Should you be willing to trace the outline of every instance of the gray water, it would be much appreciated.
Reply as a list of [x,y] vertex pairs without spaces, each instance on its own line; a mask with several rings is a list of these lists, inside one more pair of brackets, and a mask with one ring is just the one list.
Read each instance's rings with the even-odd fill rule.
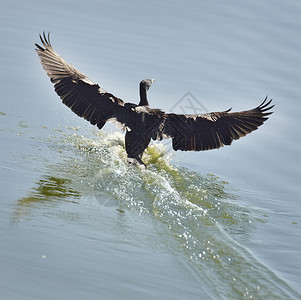
[[[301,5],[299,1],[149,1],[29,1],[3,2],[0,9],[1,65],[0,134],[1,138],[0,175],[1,200],[0,205],[0,299],[288,299],[301,299],[301,235],[300,172],[301,18]],[[267,94],[275,103],[274,113],[259,130],[236,142],[230,147],[199,153],[172,152],[170,142],[150,145],[143,158],[147,165],[145,170],[127,166],[122,133],[113,126],[106,126],[101,132],[76,116],[62,104],[40,64],[33,47],[42,30],[51,31],[52,44],[60,55],[105,89],[126,101],[138,102],[138,82],[144,78],[157,78],[148,94],[151,106],[170,111],[187,113],[224,110],[233,107],[233,111],[250,109],[260,104]]]

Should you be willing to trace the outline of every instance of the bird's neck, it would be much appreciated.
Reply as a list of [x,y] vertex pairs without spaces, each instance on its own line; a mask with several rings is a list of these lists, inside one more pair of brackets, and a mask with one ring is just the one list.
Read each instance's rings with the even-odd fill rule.
[[140,87],[140,99],[139,106],[148,106],[149,104],[147,98],[147,92],[145,87],[141,86]]

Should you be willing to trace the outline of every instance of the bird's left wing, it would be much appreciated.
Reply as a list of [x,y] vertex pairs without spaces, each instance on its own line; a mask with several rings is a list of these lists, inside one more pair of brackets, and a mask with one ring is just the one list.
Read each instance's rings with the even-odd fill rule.
[[43,36],[40,35],[41,42],[44,48],[36,43],[36,51],[41,61],[43,67],[49,77],[55,88],[56,93],[59,95],[63,103],[69,107],[73,112],[87,120],[92,124],[102,128],[107,120],[115,120],[125,126],[130,128],[133,127],[131,114],[135,113],[134,111],[124,106],[125,103],[120,99],[109,93],[108,93],[75,68],[67,63],[53,48],[50,42],[49,33],[47,37],[44,32]]
[[232,113],[229,113],[230,110],[205,114],[195,115],[189,115],[167,114],[164,125],[163,132],[166,136],[171,137],[174,150],[191,151],[201,151],[213,149],[217,149],[225,145],[230,145],[232,141],[238,139],[255,130],[266,121],[271,113],[269,111],[274,105],[269,106],[272,100],[267,102],[267,97],[258,107],[250,110]]

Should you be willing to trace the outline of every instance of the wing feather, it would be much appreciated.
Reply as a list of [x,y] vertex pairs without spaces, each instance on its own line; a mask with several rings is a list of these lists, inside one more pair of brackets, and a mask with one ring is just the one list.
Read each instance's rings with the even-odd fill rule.
[[230,110],[205,114],[195,115],[186,115],[166,114],[163,132],[165,135],[172,138],[173,146],[173,150],[192,151],[201,151],[213,149],[217,149],[225,145],[230,145],[232,141],[240,138],[255,130],[267,120],[269,115],[273,112],[269,111],[275,106],[270,104],[272,100],[267,101],[267,96],[264,101],[257,107],[251,110],[239,112],[230,113]]
[[87,120],[92,124],[102,128],[107,120],[111,119],[121,123],[129,128],[133,127],[133,118],[130,117],[134,112],[123,105],[125,104],[122,100],[107,92],[75,68],[67,63],[53,48],[50,42],[49,35],[48,33],[47,37],[44,31],[43,36],[40,35],[42,46],[36,44],[36,51],[41,61],[43,67],[49,77],[55,88],[56,93],[59,95],[63,103],[69,107],[73,112]]

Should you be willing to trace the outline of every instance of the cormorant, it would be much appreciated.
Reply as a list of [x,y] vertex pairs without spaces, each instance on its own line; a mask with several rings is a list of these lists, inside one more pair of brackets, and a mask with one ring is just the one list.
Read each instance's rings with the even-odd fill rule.
[[267,120],[274,105],[270,105],[272,100],[267,101],[267,96],[262,103],[254,109],[238,112],[230,113],[231,108],[225,111],[202,114],[182,114],[166,113],[159,109],[150,109],[147,97],[147,92],[153,81],[149,79],[142,80],[140,84],[140,104],[127,103],[106,91],[72,66],[57,54],[51,45],[49,37],[45,33],[39,37],[44,48],[35,43],[36,51],[46,72],[54,86],[56,92],[60,97],[63,103],[79,116],[89,121],[92,125],[96,125],[100,130],[107,121],[116,121],[126,128],[125,146],[129,162],[143,164],[141,158],[151,139],[156,140],[161,140],[168,137],[172,138],[172,145],[174,150],[191,151],[200,151],[220,148],[225,145],[230,145],[232,141],[238,139],[255,130]]

